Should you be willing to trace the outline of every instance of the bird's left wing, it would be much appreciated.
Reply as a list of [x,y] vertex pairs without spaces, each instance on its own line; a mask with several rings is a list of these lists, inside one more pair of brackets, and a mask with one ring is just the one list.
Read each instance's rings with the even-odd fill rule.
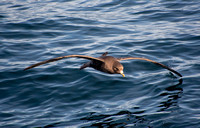
[[51,59],[37,63],[30,66],[24,69],[25,70],[27,70],[33,68],[37,66],[41,66],[40,65],[52,62],[60,60],[66,58],[73,58],[73,57],[77,58],[81,58],[85,59],[98,61],[103,62],[105,61],[99,58],[92,57],[83,55],[67,55],[69,56],[64,56]]
[[116,58],[120,61],[125,60],[129,60],[133,59],[138,60],[144,60],[150,62],[151,62],[164,68],[167,69],[172,72],[176,74],[181,77],[182,77],[182,75],[176,71],[172,69],[165,65],[155,61],[145,58],[131,57],[126,57],[124,58]]

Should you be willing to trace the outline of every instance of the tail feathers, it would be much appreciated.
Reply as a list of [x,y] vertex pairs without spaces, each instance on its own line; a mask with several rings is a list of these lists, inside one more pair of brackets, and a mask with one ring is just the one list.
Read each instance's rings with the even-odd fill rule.
[[104,56],[105,56],[109,53],[107,52],[106,52],[101,55]]

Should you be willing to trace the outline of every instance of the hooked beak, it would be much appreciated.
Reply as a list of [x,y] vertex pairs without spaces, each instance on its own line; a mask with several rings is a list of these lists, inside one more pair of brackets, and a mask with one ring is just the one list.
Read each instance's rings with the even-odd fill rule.
[[125,76],[123,72],[122,70],[120,73],[124,78]]

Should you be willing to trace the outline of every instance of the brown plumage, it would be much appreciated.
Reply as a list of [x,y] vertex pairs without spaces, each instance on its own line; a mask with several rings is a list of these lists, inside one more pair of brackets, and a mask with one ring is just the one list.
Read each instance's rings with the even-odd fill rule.
[[167,69],[172,72],[176,74],[181,77],[182,77],[182,75],[176,71],[163,64],[157,62],[149,59],[143,58],[134,57],[116,58],[111,56],[107,56],[108,53],[107,52],[101,55],[101,56],[97,58],[83,55],[71,55],[59,57],[51,59],[34,64],[24,69],[25,70],[27,70],[43,64],[44,64],[56,61],[66,58],[70,58],[74,57],[77,58],[81,58],[90,60],[90,61],[84,64],[79,68],[81,69],[85,69],[83,68],[91,67],[95,69],[106,73],[113,74],[120,74],[124,77],[125,76],[123,72],[123,66],[120,62],[120,61],[125,60],[132,60],[130,59],[142,60],[146,61],[151,62],[164,68]]

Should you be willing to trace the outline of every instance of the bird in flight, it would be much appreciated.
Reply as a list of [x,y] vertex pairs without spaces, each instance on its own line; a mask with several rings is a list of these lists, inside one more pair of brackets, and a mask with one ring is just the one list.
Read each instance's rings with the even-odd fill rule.
[[116,58],[111,56],[107,56],[108,52],[103,53],[101,56],[97,58],[84,55],[69,55],[55,58],[40,62],[32,65],[24,69],[25,70],[27,70],[41,65],[44,64],[56,61],[67,58],[81,58],[90,60],[90,61],[84,64],[80,67],[80,70],[85,69],[83,68],[91,67],[95,69],[106,73],[113,74],[121,74],[124,78],[125,76],[123,70],[123,66],[120,62],[120,61],[127,60],[142,60],[146,61],[151,62],[164,68],[176,74],[181,77],[183,76],[180,73],[165,65],[160,63],[146,58],[132,57]]

